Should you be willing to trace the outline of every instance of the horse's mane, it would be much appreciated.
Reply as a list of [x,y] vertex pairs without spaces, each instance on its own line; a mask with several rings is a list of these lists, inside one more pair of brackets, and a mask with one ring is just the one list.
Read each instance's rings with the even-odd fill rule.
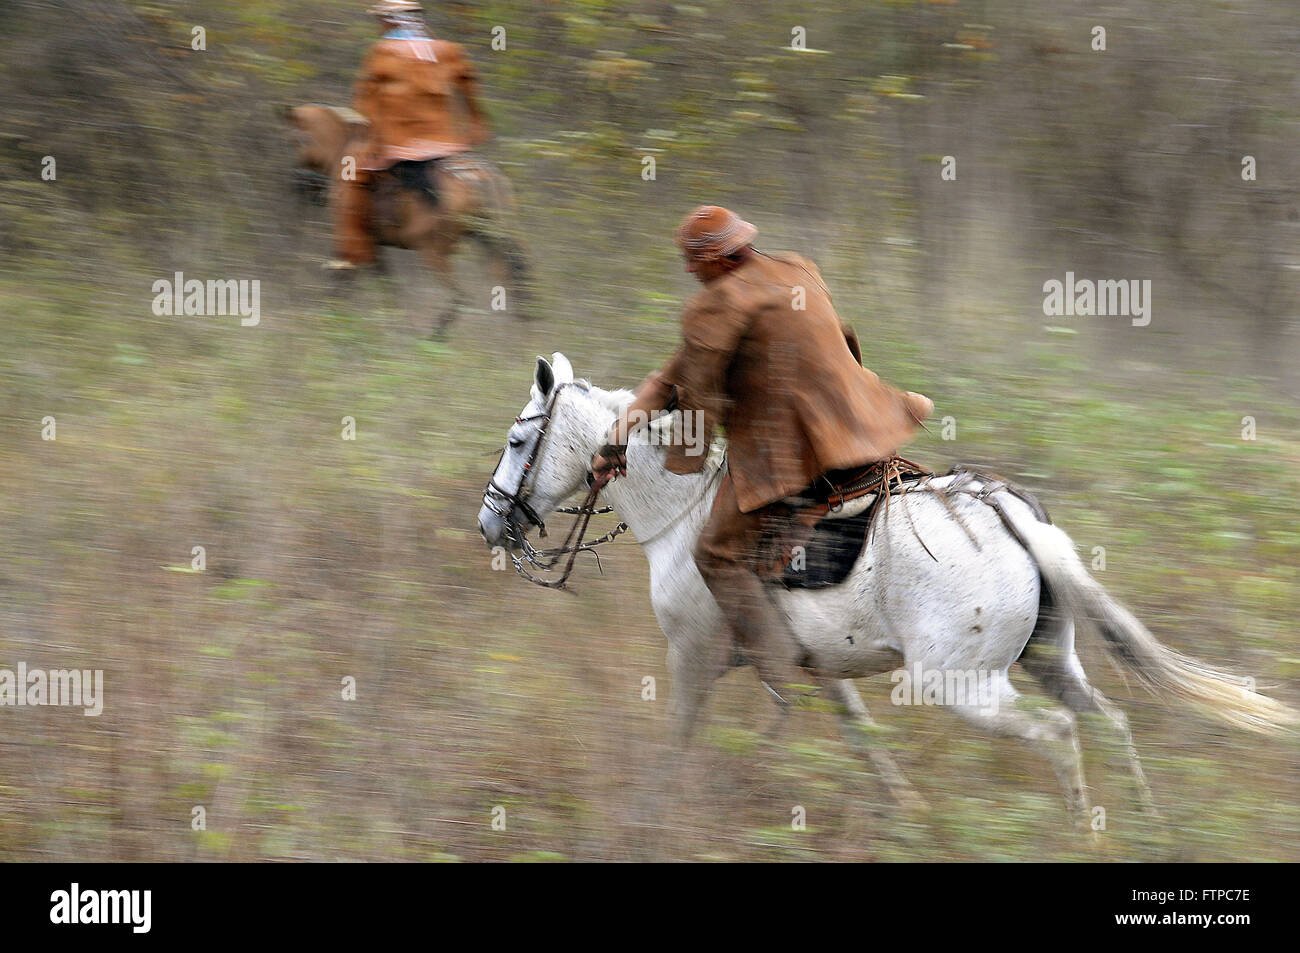
[[590,384],[589,392],[598,402],[615,414],[620,413],[628,407],[635,396],[633,391],[623,388],[612,390],[606,390]]

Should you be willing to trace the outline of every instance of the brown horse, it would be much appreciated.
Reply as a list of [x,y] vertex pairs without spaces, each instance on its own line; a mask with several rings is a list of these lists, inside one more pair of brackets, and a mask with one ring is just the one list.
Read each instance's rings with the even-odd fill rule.
[[[505,295],[494,293],[492,307],[507,306],[516,317],[523,317],[528,295],[526,258],[521,243],[506,229],[506,214],[514,208],[508,180],[491,163],[467,153],[438,161],[433,167],[438,205],[431,204],[423,195],[404,187],[393,174],[382,173],[375,176],[371,226],[377,244],[418,251],[422,254],[450,295],[447,306],[433,328],[435,335],[444,332],[457,316],[466,298],[455,279],[450,257],[463,238],[474,239],[492,255],[500,288],[511,287]],[[339,187],[346,157],[362,155],[370,129],[365,118],[351,109],[311,103],[284,109],[284,118],[291,129],[296,150],[296,177],[299,194],[323,202]]]

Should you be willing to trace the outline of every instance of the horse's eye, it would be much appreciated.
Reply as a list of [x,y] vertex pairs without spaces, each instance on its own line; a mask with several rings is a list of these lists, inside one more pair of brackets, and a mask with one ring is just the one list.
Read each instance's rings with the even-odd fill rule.
[[523,437],[511,437],[508,442],[510,447],[516,448],[522,445],[523,441]]

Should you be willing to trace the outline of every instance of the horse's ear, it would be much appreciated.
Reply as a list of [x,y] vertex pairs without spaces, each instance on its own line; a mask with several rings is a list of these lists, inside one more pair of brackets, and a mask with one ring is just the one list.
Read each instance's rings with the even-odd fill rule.
[[555,377],[557,383],[572,383],[574,379],[574,372],[570,361],[560,352],[554,352],[552,356],[552,361]]
[[554,370],[544,357],[538,356],[535,374],[534,387],[538,395],[543,398],[548,397],[555,386],[556,380]]

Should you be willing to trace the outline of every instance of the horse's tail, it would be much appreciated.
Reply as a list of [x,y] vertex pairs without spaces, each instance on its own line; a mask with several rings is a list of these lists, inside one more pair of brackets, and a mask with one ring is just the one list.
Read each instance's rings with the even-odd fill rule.
[[1014,529],[1036,563],[1043,580],[1054,598],[1080,621],[1085,619],[1097,625],[1111,653],[1153,693],[1192,705],[1233,726],[1262,733],[1275,733],[1300,721],[1300,712],[1252,690],[1250,680],[1228,674],[1162,645],[1131,612],[1119,603],[1090,575],[1076,553],[1073,542],[1061,529],[1033,518],[1027,511],[1017,507],[1014,513],[1024,513],[1023,519],[1008,513],[1014,523]]

